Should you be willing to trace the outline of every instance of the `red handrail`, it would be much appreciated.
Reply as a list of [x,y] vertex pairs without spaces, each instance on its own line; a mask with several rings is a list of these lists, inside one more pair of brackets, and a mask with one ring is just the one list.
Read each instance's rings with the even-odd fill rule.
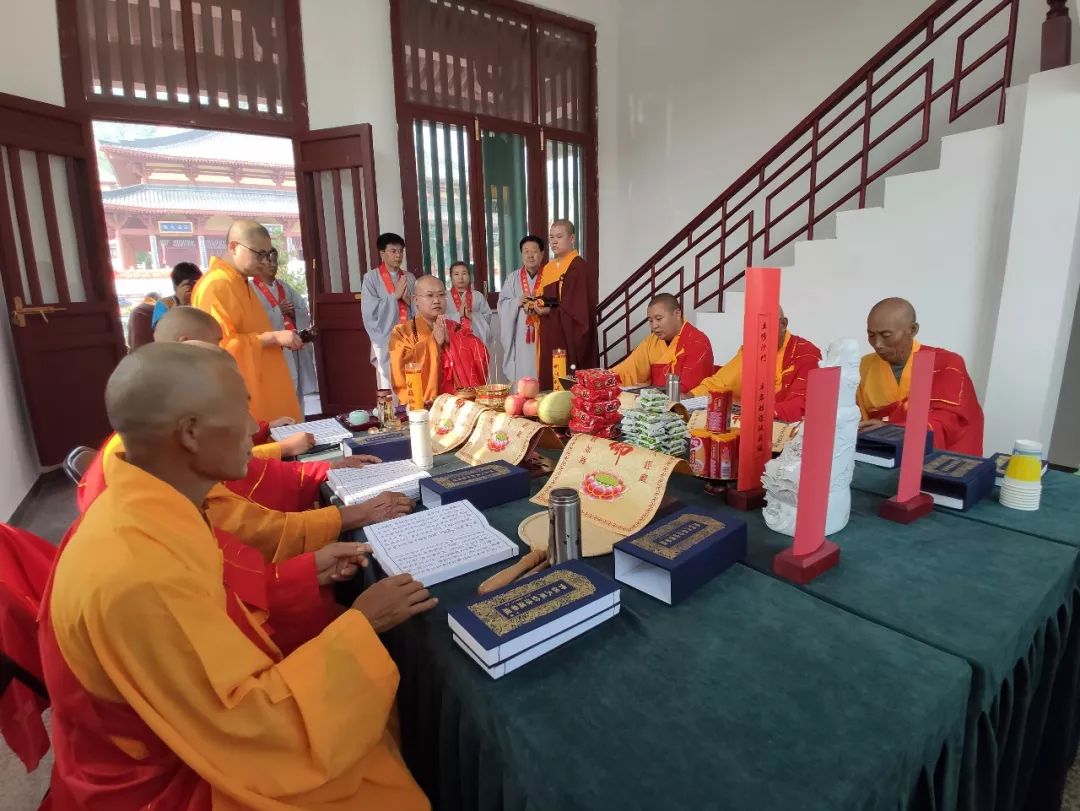
[[[671,292],[680,297],[693,293],[693,304],[684,299],[686,309],[698,309],[714,301],[720,310],[724,291],[741,279],[746,267],[765,259],[800,237],[812,238],[815,225],[854,198],[864,207],[869,186],[928,142],[934,102],[948,95],[948,122],[958,119],[998,92],[997,122],[1004,120],[1005,92],[1010,80],[1016,32],[1018,0],[937,0],[817,107],[599,304],[598,321],[602,359],[608,366],[630,352],[633,332],[644,325],[648,301],[658,292]],[[871,169],[871,154],[901,127],[921,115],[918,137],[878,168]],[[922,88],[917,103],[878,134],[872,125],[881,123],[884,111]],[[942,47],[955,42],[951,61],[933,54],[906,73],[901,72],[932,47]],[[977,72],[982,78],[993,68],[991,79],[974,91],[964,85],[968,99],[961,103],[961,84]],[[1004,35],[970,53],[973,35],[985,36],[1003,28]],[[935,87],[935,65],[947,61],[947,80]],[[841,147],[851,137],[859,140],[859,148],[845,160]],[[794,218],[793,230],[776,238],[776,225]],[[725,267],[736,259],[743,269],[726,279]],[[792,185],[801,180],[804,191],[796,190],[792,199]],[[821,193],[826,189],[836,192],[831,200]],[[857,169],[857,180],[844,178]],[[962,32],[958,25],[973,20]],[[787,191],[782,207],[777,199]],[[718,262],[707,258],[717,252]]]

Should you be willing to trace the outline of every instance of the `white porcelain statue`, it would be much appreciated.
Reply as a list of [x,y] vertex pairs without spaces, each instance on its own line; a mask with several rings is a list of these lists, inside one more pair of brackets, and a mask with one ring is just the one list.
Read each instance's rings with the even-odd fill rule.
[[[840,366],[841,372],[825,534],[832,535],[845,527],[850,517],[850,486],[853,474],[855,446],[860,414],[855,398],[859,380],[859,344],[855,339],[845,338],[833,341],[829,346],[821,367]],[[766,464],[763,482],[766,491],[767,505],[762,513],[766,523],[773,530],[790,536],[794,536],[798,493],[802,456],[802,435],[801,431],[785,447],[779,456]]]

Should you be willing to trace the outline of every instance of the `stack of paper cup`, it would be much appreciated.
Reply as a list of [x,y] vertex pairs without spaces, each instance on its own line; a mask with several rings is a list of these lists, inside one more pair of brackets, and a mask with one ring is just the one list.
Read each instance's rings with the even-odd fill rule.
[[1016,440],[1013,453],[1006,467],[1003,483],[1000,489],[999,501],[1004,506],[1018,510],[1033,511],[1039,508],[1042,486],[1042,444],[1036,441],[1026,440]]

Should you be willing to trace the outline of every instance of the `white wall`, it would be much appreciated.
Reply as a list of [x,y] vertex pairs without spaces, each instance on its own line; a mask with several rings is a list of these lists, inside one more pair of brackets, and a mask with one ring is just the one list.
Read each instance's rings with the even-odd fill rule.
[[[663,4],[650,0],[623,0],[620,9],[618,147],[620,172],[615,193],[621,243],[616,263],[608,252],[602,269],[601,294],[606,293],[649,257],[928,5],[927,0],[680,0]],[[1020,0],[1017,49],[1014,61],[1014,84],[1022,84],[1030,73],[1038,70],[1040,28],[1047,5],[1039,0]],[[1077,25],[1076,4],[1070,4]],[[933,142],[923,152],[934,152]]]

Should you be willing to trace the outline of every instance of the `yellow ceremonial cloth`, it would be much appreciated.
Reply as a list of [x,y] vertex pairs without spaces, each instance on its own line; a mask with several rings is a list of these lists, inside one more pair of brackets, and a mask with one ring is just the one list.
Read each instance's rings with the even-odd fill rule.
[[[712,392],[733,391],[735,396],[737,402],[741,392],[742,361],[743,349],[741,346],[735,356],[714,374],[706,379],[691,391],[691,395],[698,396]],[[784,340],[776,356],[776,368],[775,391],[779,392],[782,386],[784,369],[784,359],[792,334],[788,331],[784,336]]]
[[865,420],[869,411],[886,407],[892,404],[906,401],[910,391],[913,358],[922,346],[918,341],[913,341],[911,352],[905,364],[899,381],[897,381],[890,364],[874,353],[866,354],[860,361],[860,384],[857,390],[857,402]]
[[651,333],[635,347],[631,354],[611,369],[619,376],[621,385],[652,384],[652,364],[672,365],[676,359],[679,340],[686,325],[685,321],[678,334],[668,343]]
[[[241,496],[219,483],[211,489],[204,506],[212,525],[229,533],[241,541],[258,549],[268,562],[280,562],[310,551],[316,551],[339,537],[341,532],[341,513],[337,507],[329,507],[299,512],[282,512],[266,508]],[[120,435],[114,434],[102,449],[102,468],[107,487],[112,489],[114,473],[122,462],[117,454],[123,452],[124,448]]]
[[277,346],[263,347],[258,335],[274,330],[268,317],[246,278],[221,258],[213,257],[208,271],[195,286],[192,297],[192,305],[209,313],[219,322],[223,336],[221,344],[235,359],[251,397],[250,408],[255,419],[269,421],[285,416],[301,421],[303,416],[287,366],[283,349]]
[[259,445],[255,445],[252,449],[252,455],[257,458],[262,459],[271,459],[280,460],[282,457],[282,450],[279,442],[270,442]]
[[[110,485],[92,505],[58,560],[50,605],[51,623],[60,652],[76,679],[97,699],[129,706],[180,759],[210,785],[214,809],[315,809],[350,811],[359,808],[428,809],[428,803],[405,766],[387,727],[399,682],[396,667],[364,615],[348,609],[316,637],[282,660],[259,649],[227,614],[221,551],[202,513],[175,489],[122,459],[113,460]],[[114,745],[130,753],[139,743],[113,738]]]
[[[405,403],[409,400],[404,368],[407,363],[417,363],[421,368],[423,398],[426,403],[433,402],[439,394],[442,365],[440,350],[433,336],[432,330],[423,317],[417,315],[414,319],[395,325],[391,332],[388,344],[390,359],[392,385],[400,403]],[[414,337],[414,323],[416,332]]]

